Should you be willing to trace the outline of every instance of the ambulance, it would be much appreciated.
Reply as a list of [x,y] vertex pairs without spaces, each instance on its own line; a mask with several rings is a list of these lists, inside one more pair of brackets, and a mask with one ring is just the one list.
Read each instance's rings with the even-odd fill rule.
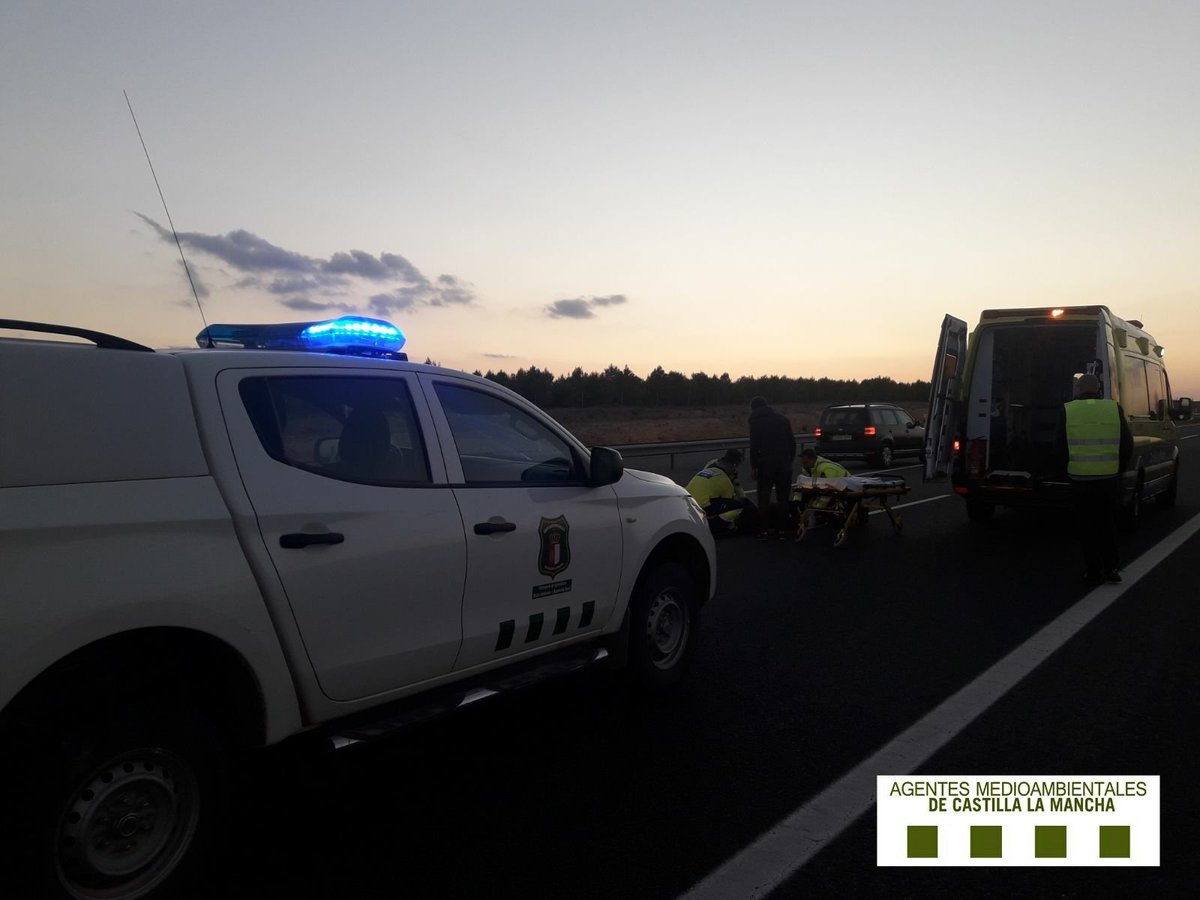
[[1069,503],[1064,430],[1064,404],[1072,399],[1074,381],[1086,372],[1097,376],[1103,388],[1103,396],[1120,402],[1134,438],[1134,451],[1123,476],[1121,519],[1129,528],[1136,524],[1144,501],[1152,498],[1166,507],[1175,503],[1181,464],[1175,423],[1192,419],[1191,398],[1172,398],[1163,348],[1139,321],[1121,319],[1104,306],[985,310],[969,340],[967,323],[945,315],[934,365],[925,446],[925,481],[949,476],[955,493],[965,498],[968,517],[973,522],[987,521],[999,506],[1057,506]]

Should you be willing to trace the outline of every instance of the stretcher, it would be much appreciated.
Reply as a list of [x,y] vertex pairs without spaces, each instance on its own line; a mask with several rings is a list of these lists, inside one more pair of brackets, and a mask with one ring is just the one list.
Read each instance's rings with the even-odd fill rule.
[[901,476],[852,476],[832,478],[818,478],[799,476],[793,486],[793,501],[798,504],[799,528],[795,539],[797,543],[804,539],[811,517],[804,514],[806,510],[813,510],[841,525],[834,539],[834,547],[843,544],[850,530],[859,525],[865,525],[872,510],[887,513],[896,534],[902,530],[901,518],[889,504],[892,499],[908,492],[910,488]]

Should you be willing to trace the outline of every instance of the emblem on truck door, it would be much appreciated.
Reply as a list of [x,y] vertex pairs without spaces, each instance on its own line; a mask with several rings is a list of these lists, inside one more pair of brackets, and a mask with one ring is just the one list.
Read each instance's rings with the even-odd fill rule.
[[539,544],[538,571],[548,577],[553,577],[567,569],[570,563],[569,525],[565,516],[561,516],[551,519],[542,517],[539,526]]

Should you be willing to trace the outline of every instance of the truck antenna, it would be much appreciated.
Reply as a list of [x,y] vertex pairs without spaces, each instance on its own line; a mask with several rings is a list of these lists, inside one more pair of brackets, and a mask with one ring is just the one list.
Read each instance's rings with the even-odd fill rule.
[[[207,333],[208,325],[196,287],[170,214],[147,148],[127,93],[123,90],[125,98],[155,184],[183,264],[194,297],[206,331]],[[209,348],[213,347],[212,339],[210,335],[209,340]]]

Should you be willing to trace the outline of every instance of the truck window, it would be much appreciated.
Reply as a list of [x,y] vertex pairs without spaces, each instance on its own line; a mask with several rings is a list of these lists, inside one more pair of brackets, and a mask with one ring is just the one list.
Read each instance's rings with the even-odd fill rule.
[[1122,398],[1121,402],[1122,408],[1127,416],[1149,417],[1151,412],[1148,394],[1146,372],[1143,360],[1130,354],[1125,354],[1123,361],[1125,372],[1121,394]]
[[489,393],[438,381],[435,388],[453,435],[465,481],[470,484],[527,483],[575,483],[583,480],[571,449],[565,441],[519,407]]
[[385,485],[427,483],[431,481],[426,450],[406,382],[391,378],[315,376],[248,377],[239,384],[239,391],[264,449],[270,456],[288,465],[340,480]]
[[1154,362],[1146,361],[1145,366],[1150,414],[1155,417],[1159,415],[1160,401],[1168,400],[1168,392],[1163,368]]

